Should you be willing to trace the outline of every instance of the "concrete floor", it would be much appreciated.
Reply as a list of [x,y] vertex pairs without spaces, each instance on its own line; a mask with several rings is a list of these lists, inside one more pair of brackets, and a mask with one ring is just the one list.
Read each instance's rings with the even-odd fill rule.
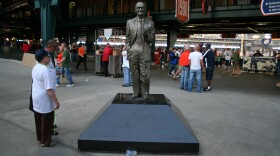
[[[280,89],[275,87],[276,82],[280,80],[270,75],[244,73],[243,76],[237,77],[231,76],[229,71],[218,69],[215,72],[214,90],[212,92],[199,94],[195,93],[188,93],[178,89],[178,82],[171,79],[165,70],[152,70],[151,93],[165,94],[182,112],[192,128],[200,143],[200,151],[199,155],[204,156],[280,156]],[[96,75],[90,71],[86,73],[83,71],[74,72],[73,77],[76,84],[75,88],[65,88],[64,86],[58,89],[57,93],[61,104],[61,108],[57,113],[57,121],[59,136],[53,138],[59,142],[56,146],[49,148],[43,148],[38,145],[36,140],[33,115],[28,109],[28,99],[30,91],[31,79],[31,69],[21,66],[20,62],[0,59],[0,87],[1,91],[0,98],[0,156],[34,155],[43,156],[55,155],[84,156],[120,156],[125,154],[82,152],[77,149],[77,139],[91,120],[106,103],[119,92],[132,92],[131,88],[122,88],[122,78],[106,78]],[[138,154],[142,156],[153,154]],[[89,64],[91,71],[93,64]]]

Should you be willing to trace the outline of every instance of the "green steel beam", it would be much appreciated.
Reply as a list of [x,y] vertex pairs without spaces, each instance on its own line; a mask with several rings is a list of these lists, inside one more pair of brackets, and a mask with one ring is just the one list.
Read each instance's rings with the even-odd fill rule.
[[54,38],[55,32],[56,23],[56,19],[58,11],[58,4],[59,0],[35,0],[35,8],[38,8],[38,6],[41,10],[41,37],[43,40],[43,45],[45,46],[47,41],[50,39]]

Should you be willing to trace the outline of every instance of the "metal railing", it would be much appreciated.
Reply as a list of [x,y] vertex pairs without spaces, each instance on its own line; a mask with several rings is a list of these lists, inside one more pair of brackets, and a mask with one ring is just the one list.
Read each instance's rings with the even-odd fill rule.
[[17,60],[21,61],[23,56],[23,53],[20,49],[14,48],[5,47],[1,47],[0,50],[0,58],[9,59]]

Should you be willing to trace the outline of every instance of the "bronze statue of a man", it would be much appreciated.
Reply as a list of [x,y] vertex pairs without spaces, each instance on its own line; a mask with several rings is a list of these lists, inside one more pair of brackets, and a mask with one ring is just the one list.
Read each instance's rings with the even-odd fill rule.
[[138,2],[135,7],[136,12],[138,16],[134,18],[127,21],[126,30],[126,42],[128,54],[128,59],[130,63],[130,69],[132,74],[133,86],[133,94],[132,98],[134,99],[139,97],[143,97],[146,101],[149,93],[150,81],[150,67],[152,62],[151,57],[151,45],[155,39],[155,35],[154,22],[150,19],[145,17],[146,9],[146,5],[142,2]]

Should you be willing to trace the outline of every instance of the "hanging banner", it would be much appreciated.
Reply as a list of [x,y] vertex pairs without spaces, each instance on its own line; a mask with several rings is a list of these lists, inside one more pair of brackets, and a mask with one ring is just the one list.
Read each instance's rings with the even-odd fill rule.
[[104,29],[104,35],[107,40],[111,37],[112,33],[112,29]]
[[175,16],[179,22],[184,23],[188,22],[189,20],[189,0],[176,0],[176,7]]
[[261,11],[264,16],[275,15],[280,15],[280,0],[262,0],[261,5]]

